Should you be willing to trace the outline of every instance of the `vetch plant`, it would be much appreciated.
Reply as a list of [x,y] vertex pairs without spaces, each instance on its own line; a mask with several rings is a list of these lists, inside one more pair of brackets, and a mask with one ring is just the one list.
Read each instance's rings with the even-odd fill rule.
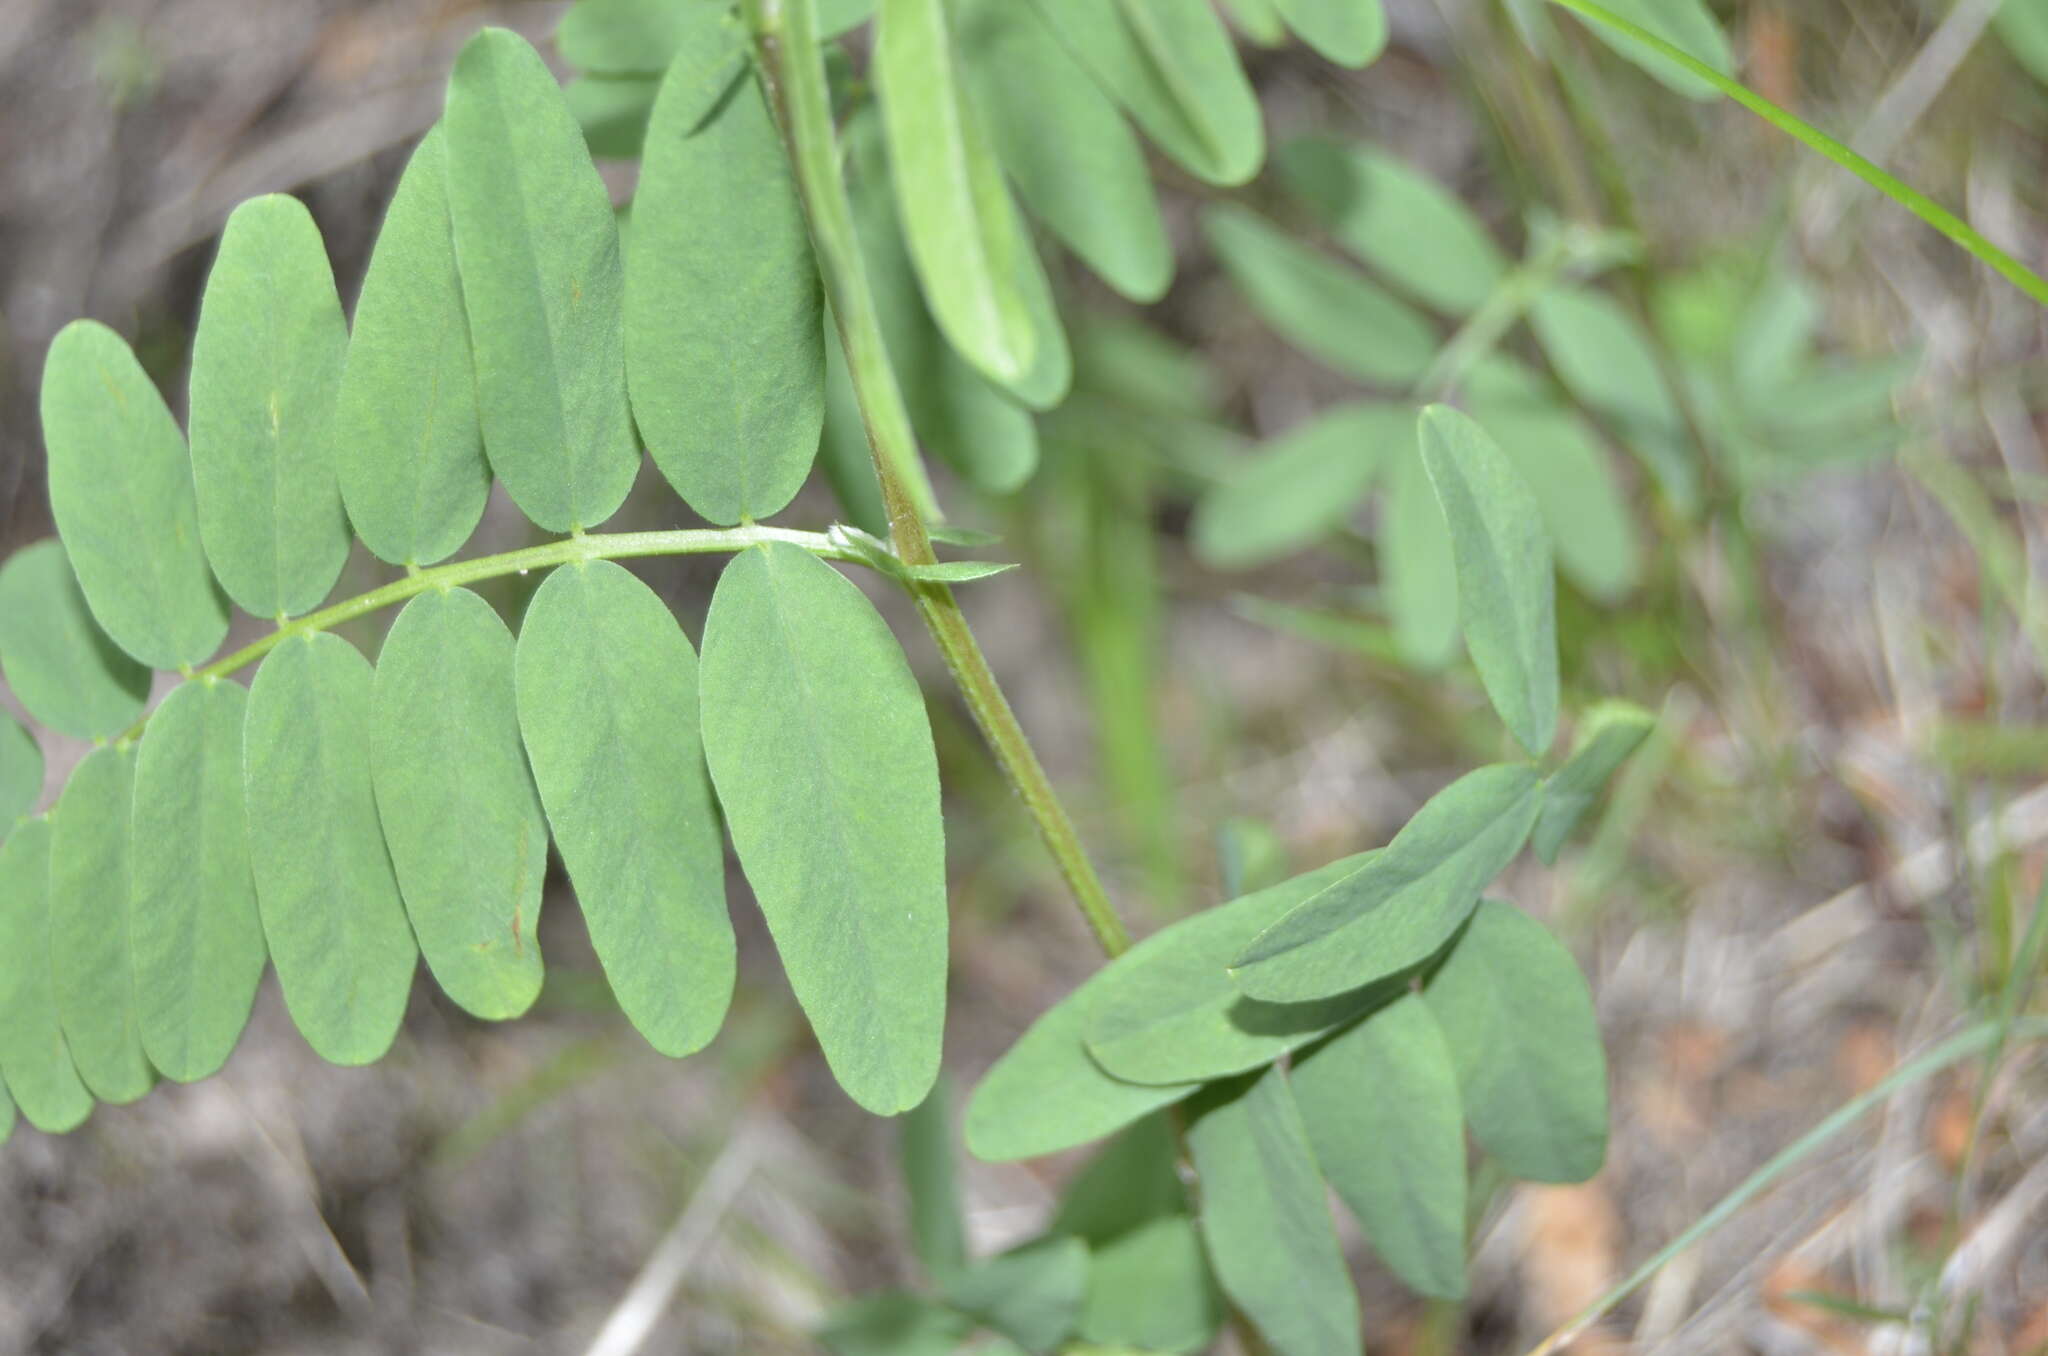
[[[864,87],[838,38],[871,22],[856,0],[582,0],[563,20],[560,51],[584,73],[564,91],[523,38],[486,29],[457,58],[444,111],[401,177],[350,319],[315,225],[292,198],[256,198],[229,218],[199,312],[185,430],[117,335],[77,321],[50,346],[40,402],[57,534],[0,565],[0,670],[37,722],[95,744],[47,814],[33,818],[42,756],[14,723],[0,720],[0,1129],[72,1130],[93,1111],[219,1071],[239,1040],[266,965],[308,1045],[335,1064],[368,1064],[392,1048],[419,961],[455,1004],[487,1021],[518,1018],[541,993],[540,910],[550,847],[559,856],[620,1011],[656,1051],[683,1058],[717,1036],[736,982],[722,835],[727,833],[828,1066],[855,1103],[904,1123],[914,1231],[929,1290],[857,1300],[820,1334],[839,1352],[943,1350],[983,1330],[1036,1353],[1079,1342],[1170,1352],[1200,1349],[1233,1317],[1282,1354],[1359,1351],[1361,1316],[1327,1195],[1334,1190],[1387,1266],[1423,1295],[1461,1296],[1470,1206],[1465,1131],[1508,1176],[1575,1183],[1599,1171],[1607,1140],[1607,1072],[1590,994],[1565,948],[1491,887],[1528,847],[1549,862],[1655,722],[1617,701],[1577,713],[1563,752],[1555,573],[1606,599],[1633,587],[1642,549],[1586,410],[1608,422],[1679,503],[1692,485],[1664,380],[1616,370],[1631,323],[1586,282],[1620,254],[1606,234],[1540,223],[1517,265],[1438,187],[1371,148],[1302,140],[1280,150],[1280,177],[1302,208],[1405,298],[1230,201],[1206,208],[1203,233],[1252,309],[1293,344],[1379,393],[1319,414],[1202,501],[1193,539],[1217,565],[1252,565],[1330,533],[1379,476],[1388,482],[1378,549],[1401,648],[1419,663],[1466,654],[1515,752],[1449,782],[1383,846],[1241,894],[1132,943],[951,591],[1006,565],[936,558],[935,543],[983,543],[946,527],[921,446],[984,491],[1018,491],[1041,467],[1038,413],[1062,407],[1079,365],[1034,225],[1130,300],[1158,299],[1174,266],[1138,133],[1203,185],[1242,185],[1266,154],[1258,107],[1220,14],[1184,0],[880,0]],[[859,566],[909,597],[1109,962],[1026,1030],[967,1100],[965,1146],[995,1162],[1108,1141],[1070,1187],[1044,1237],[990,1259],[967,1256],[941,1070],[949,923],[939,769],[922,693],[889,625],[836,565]],[[1685,94],[1724,89],[1727,46],[1703,7],[1623,5],[1615,43]],[[1373,0],[1232,0],[1242,28],[1364,65],[1387,41]],[[622,560],[727,555],[697,648]],[[608,533],[646,454],[704,528]],[[549,541],[461,559],[495,482]],[[849,523],[777,525],[821,459]],[[354,540],[402,575],[330,603]],[[514,628],[470,586],[544,574]],[[615,213],[592,153],[640,160],[630,211]],[[373,664],[336,627],[396,608]],[[1557,381],[1494,350],[1525,319]],[[233,608],[274,628],[221,655]],[[1747,412],[1784,382],[1734,371]],[[1798,314],[1754,321],[1803,354]]]

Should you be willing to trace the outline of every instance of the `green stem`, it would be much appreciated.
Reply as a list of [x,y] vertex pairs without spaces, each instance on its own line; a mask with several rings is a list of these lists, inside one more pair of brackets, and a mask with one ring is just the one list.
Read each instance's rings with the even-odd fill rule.
[[[746,13],[757,43],[760,70],[788,147],[869,442],[897,557],[913,567],[934,561],[927,522],[937,514],[909,418],[883,338],[840,168],[840,155],[812,0],[746,0]],[[1119,956],[1131,943],[1076,831],[984,656],[950,588],[940,582],[913,583],[911,594],[971,713],[1004,773],[1026,806],[1091,930],[1107,956]]]
[[[770,542],[790,544],[829,559],[872,565],[873,561],[822,533],[752,525],[726,529],[703,529],[578,535],[522,549],[415,570],[383,586],[281,624],[274,631],[221,658],[185,674],[186,679],[217,679],[252,665],[289,638],[325,631],[427,592],[572,563],[606,559],[733,553]],[[126,740],[139,736],[148,721],[146,715],[119,738]]]
[[1980,259],[2036,301],[2048,306],[2048,282],[1950,211],[1836,139],[1782,109],[1677,46],[1589,0],[1549,0],[1554,3],[1636,41],[1686,69],[1779,130],[1796,139],[1879,190]]

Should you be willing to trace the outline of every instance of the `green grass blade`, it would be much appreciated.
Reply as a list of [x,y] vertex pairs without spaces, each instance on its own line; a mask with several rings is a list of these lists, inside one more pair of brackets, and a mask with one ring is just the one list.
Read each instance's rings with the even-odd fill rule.
[[2048,281],[1983,236],[1965,221],[1834,138],[1789,113],[1675,45],[1590,0],[1550,0],[1554,3],[1630,38],[1686,70],[1777,128],[1870,184],[1985,263],[2035,300],[2048,306]]

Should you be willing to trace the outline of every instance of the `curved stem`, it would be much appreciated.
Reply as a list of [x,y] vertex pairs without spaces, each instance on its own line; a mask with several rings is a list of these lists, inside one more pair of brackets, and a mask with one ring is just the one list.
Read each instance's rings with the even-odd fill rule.
[[[255,663],[289,638],[327,630],[428,592],[565,564],[605,559],[732,553],[771,542],[793,545],[828,559],[871,565],[875,562],[823,533],[750,525],[727,529],[702,529],[578,535],[522,549],[415,570],[379,588],[280,624],[276,630],[184,676],[188,679],[218,679]],[[118,738],[135,739],[147,724],[147,714]]]
[[[913,567],[934,562],[927,521],[936,511],[893,366],[887,353],[840,169],[839,147],[811,0],[747,0],[746,13],[758,47],[760,71],[790,153],[823,278],[866,429],[897,557]],[[935,581],[909,585],[920,614],[1004,774],[1025,804],[1090,928],[1107,956],[1120,955],[1131,943],[1073,825],[997,681],[949,587]]]
[[1673,44],[1590,0],[1549,0],[1558,5],[1640,43],[1687,70],[1767,122],[1864,180],[1994,269],[2024,293],[2048,306],[2048,281],[1989,240],[1961,218],[1830,135],[1810,125]]

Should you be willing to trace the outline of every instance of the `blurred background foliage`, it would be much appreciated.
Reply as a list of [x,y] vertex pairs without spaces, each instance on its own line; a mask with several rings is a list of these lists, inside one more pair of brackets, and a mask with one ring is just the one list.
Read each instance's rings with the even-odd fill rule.
[[[1431,392],[1437,346],[1522,279],[1531,285],[1463,390],[1531,478],[1559,544],[1566,709],[1623,696],[1662,712],[1651,742],[1556,869],[1518,868],[1505,891],[1567,937],[1591,975],[1613,1061],[1617,1131],[1607,1170],[1589,1186],[1501,1191],[1480,1219],[1470,1301],[1426,1306],[1357,1258],[1374,1350],[1521,1352],[1785,1144],[1962,1015],[2025,1003],[2041,958],[2023,948],[2048,853],[2042,311],[1908,216],[1728,104],[1684,98],[1535,0],[1389,0],[1390,48],[1359,72],[1282,42],[1264,0],[1232,0],[1273,153],[1255,181],[1219,190],[1152,154],[1172,281],[1142,259],[1110,286],[1057,248],[1046,252],[1076,365],[1072,396],[1038,417],[1000,396],[936,339],[888,230],[858,40],[842,71],[852,176],[895,354],[949,511],[1027,567],[969,592],[970,615],[1138,930],[1383,839],[1458,769],[1503,751],[1476,677],[1456,654],[1444,543],[1388,406]],[[297,1042],[271,988],[225,1076],[100,1115],[64,1141],[19,1131],[0,1159],[0,1351],[581,1351],[661,1259],[683,1265],[646,1350],[791,1352],[843,1297],[917,1277],[891,1126],[860,1115],[829,1082],[749,911],[734,1018],[709,1052],[678,1065],[657,1058],[620,1023],[570,910],[552,910],[548,990],[529,1020],[488,1029],[420,985],[397,1053],[371,1071],[324,1068]],[[33,395],[47,339],[75,314],[121,328],[166,389],[180,390],[198,292],[226,211],[254,192],[294,190],[314,209],[351,297],[391,185],[464,36],[487,20],[547,43],[566,6],[503,0],[6,0],[0,28],[0,556],[48,532]],[[1899,1092],[1878,1119],[1672,1265],[1581,1351],[2048,1351],[2048,1070],[2020,1051]],[[2043,268],[2048,5],[1972,0],[1716,0],[1734,68],[1766,97],[1833,131]],[[1094,960],[1047,861],[912,626],[944,765],[956,925],[949,1065],[961,1090]],[[573,60],[560,67],[623,211],[655,54]],[[960,1166],[976,1253],[1041,1230],[1072,1162]],[[826,476],[788,520],[876,519],[844,387],[826,431]],[[645,573],[690,618],[701,615],[716,564],[668,562]],[[471,550],[514,547],[529,528],[497,504]],[[620,526],[675,526],[672,499],[633,499]],[[48,739],[52,791],[83,751]],[[380,578],[355,560],[344,593]]]

